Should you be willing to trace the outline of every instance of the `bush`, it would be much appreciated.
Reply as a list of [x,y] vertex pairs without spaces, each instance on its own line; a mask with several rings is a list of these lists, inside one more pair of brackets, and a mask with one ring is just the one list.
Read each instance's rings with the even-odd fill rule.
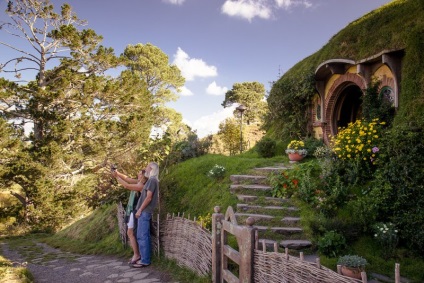
[[374,225],[374,237],[382,247],[383,257],[387,259],[388,258],[393,255],[395,249],[398,243],[398,231],[395,226],[391,223],[381,223],[381,222]]
[[256,150],[261,157],[266,158],[274,157],[276,154],[276,149],[277,145],[276,141],[270,138],[266,137],[265,137],[259,141],[256,145]]
[[343,235],[335,231],[329,231],[324,234],[324,236],[319,239],[318,244],[318,251],[322,254],[326,256],[333,257],[335,257],[341,254],[346,248],[346,241]]
[[226,170],[225,167],[217,164],[215,164],[212,169],[208,171],[208,176],[213,179],[222,179],[225,175]]
[[269,177],[269,182],[272,189],[271,193],[273,197],[285,198],[289,198],[297,192],[299,180],[293,170],[288,170],[281,173],[272,173]]

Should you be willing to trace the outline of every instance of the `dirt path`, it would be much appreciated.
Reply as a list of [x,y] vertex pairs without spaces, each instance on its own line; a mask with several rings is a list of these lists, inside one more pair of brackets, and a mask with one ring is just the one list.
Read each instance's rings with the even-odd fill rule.
[[111,283],[115,282],[132,283],[148,283],[152,282],[167,283],[174,282],[170,276],[158,270],[153,266],[142,268],[132,268],[127,263],[127,259],[109,256],[91,255],[80,255],[62,251],[48,246],[42,243],[29,241],[27,244],[12,246],[3,241],[0,244],[1,254],[6,258],[18,265],[26,265],[34,277],[36,283],[42,282],[81,283]]

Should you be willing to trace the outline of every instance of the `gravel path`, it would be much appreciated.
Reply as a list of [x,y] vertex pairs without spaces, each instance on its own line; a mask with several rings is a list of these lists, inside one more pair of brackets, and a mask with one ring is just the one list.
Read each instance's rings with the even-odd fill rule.
[[25,265],[33,275],[36,283],[46,282],[77,283],[112,283],[116,282],[129,283],[149,283],[153,282],[166,283],[174,282],[170,276],[158,270],[153,266],[142,268],[132,268],[127,263],[127,259],[109,256],[95,255],[80,255],[62,251],[51,247],[45,244],[29,240],[28,243],[15,246],[10,245],[5,242],[0,242],[1,254],[16,265]]

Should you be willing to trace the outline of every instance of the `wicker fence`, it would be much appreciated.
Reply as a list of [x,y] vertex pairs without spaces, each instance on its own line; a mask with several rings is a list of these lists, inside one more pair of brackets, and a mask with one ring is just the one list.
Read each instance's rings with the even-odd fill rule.
[[[153,249],[156,253],[163,252],[167,258],[174,259],[181,266],[189,269],[201,276],[212,276],[212,282],[223,282],[227,271],[222,269],[225,264],[225,251],[231,249],[225,246],[226,238],[225,233],[232,231],[240,231],[244,229],[255,229],[252,221],[248,221],[247,225],[237,225],[230,206],[225,216],[219,213],[219,208],[217,207],[212,217],[212,233],[204,228],[194,220],[187,219],[182,216],[168,216],[166,220],[159,222],[159,216],[153,221],[152,232]],[[284,253],[277,252],[278,248],[275,244],[273,252],[258,249],[258,238],[257,233],[254,242],[248,240],[249,244],[244,243],[242,238],[238,239],[239,251],[232,250],[228,256],[235,262],[254,262],[248,266],[239,266],[240,273],[245,273],[248,269],[249,275],[240,280],[230,277],[226,282],[263,283],[351,283],[367,282],[366,272],[362,272],[362,280],[351,279],[320,265],[319,259],[315,262],[308,262],[303,260],[303,253],[298,257],[290,256],[287,248]],[[247,253],[252,257],[248,261],[236,253],[247,248],[252,250]],[[395,282],[400,283],[399,264],[396,263]],[[262,247],[267,247],[263,242]]]
[[166,257],[176,260],[179,265],[189,268],[201,276],[205,276],[211,273],[212,259],[212,246],[211,233],[196,222],[182,217],[172,217],[168,216],[167,220],[160,224],[160,245]]

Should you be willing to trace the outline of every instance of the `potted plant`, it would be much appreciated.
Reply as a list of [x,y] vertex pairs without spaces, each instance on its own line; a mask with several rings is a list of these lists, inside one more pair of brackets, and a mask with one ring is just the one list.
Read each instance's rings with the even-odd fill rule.
[[289,158],[290,162],[297,162],[303,159],[307,154],[307,150],[304,148],[305,146],[304,142],[300,140],[292,140],[288,145],[286,151],[285,151]]
[[367,260],[364,258],[360,256],[356,255],[346,255],[339,258],[337,264],[341,266],[341,271],[342,275],[347,276],[352,278],[361,279],[361,272],[365,270],[365,266],[367,265]]

